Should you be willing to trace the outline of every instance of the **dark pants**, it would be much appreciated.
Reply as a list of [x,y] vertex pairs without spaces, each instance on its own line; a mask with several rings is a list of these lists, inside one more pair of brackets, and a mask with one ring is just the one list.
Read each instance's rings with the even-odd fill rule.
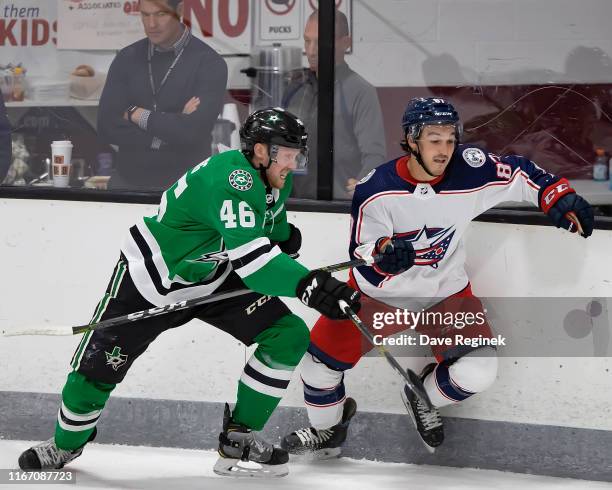
[[[122,381],[132,364],[162,332],[182,325],[196,318],[228,333],[246,345],[251,345],[255,337],[281,318],[291,313],[288,307],[276,296],[263,301],[264,295],[253,292],[244,295],[205,305],[132,322],[122,325],[94,331],[85,334],[74,355],[71,364],[74,369],[88,378],[97,381],[116,384]],[[125,260],[120,258],[102,301],[98,305],[93,320],[95,322],[155,307],[142,297],[134,285]],[[232,272],[217,292],[227,291],[245,288],[244,284],[236,273]]]

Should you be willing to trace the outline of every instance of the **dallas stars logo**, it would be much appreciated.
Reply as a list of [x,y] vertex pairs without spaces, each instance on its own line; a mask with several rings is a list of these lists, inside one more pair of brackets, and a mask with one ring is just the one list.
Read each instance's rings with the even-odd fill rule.
[[229,176],[229,182],[232,187],[240,191],[247,191],[252,187],[253,183],[253,179],[251,174],[247,171],[240,169],[233,171]]
[[106,359],[107,360],[106,364],[109,365],[116,371],[124,364],[127,362],[128,355],[121,354],[121,347],[115,346],[111,353],[105,351]]
[[280,120],[280,118],[276,115],[271,115],[269,118],[269,122],[276,122]]
[[228,255],[226,251],[222,251],[220,252],[214,252],[206,253],[195,259],[188,261],[194,263],[203,262],[213,262],[216,266],[225,262],[229,261]]

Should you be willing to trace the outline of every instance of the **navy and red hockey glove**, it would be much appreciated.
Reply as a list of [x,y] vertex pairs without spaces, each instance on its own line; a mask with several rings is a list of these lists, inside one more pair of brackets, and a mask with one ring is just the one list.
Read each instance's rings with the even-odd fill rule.
[[284,241],[278,243],[279,248],[286,254],[296,257],[298,256],[298,251],[300,250],[302,242],[302,238],[300,230],[295,226],[289,222],[290,234],[288,239]]
[[374,254],[382,257],[376,263],[376,267],[388,274],[396,275],[402,273],[410,268],[414,265],[416,254],[411,242],[399,239],[387,237],[382,237],[377,240],[375,245]]
[[550,219],[556,227],[565,229],[573,233],[578,232],[586,238],[592,234],[594,226],[594,213],[590,204],[572,189],[567,179],[563,178],[543,190],[540,201],[542,210],[548,215]]
[[347,318],[337,302],[343,299],[356,314],[362,305],[359,303],[360,293],[335,278],[328,272],[318,270],[314,270],[299,282],[296,291],[296,295],[305,305],[315,309],[332,320],[345,319]]

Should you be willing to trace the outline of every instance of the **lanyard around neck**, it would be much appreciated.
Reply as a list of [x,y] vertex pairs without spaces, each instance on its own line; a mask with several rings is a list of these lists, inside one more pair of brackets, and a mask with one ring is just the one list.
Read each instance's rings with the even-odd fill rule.
[[156,90],[152,67],[152,57],[154,50],[154,48],[148,51],[148,67],[150,83],[151,88],[153,96],[153,108],[154,112],[157,111],[157,96],[160,92],[165,84],[171,73],[177,64],[185,49],[190,42],[190,36],[185,42],[169,68],[167,71],[160,84],[159,89]]

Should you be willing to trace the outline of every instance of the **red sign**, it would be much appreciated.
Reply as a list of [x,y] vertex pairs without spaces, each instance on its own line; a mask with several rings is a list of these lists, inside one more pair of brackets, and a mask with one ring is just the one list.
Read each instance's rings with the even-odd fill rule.
[[40,46],[50,43],[56,44],[56,38],[51,35],[57,33],[57,22],[38,18],[30,18],[28,19],[0,19],[0,46]]
[[265,0],[265,3],[268,9],[273,13],[277,15],[285,15],[289,13],[295,6],[297,0]]
[[139,0],[132,0],[130,1],[125,1],[123,8],[124,12],[129,15],[139,15],[140,13],[139,4]]
[[[241,35],[246,31],[249,20],[249,0],[231,0],[231,2],[237,9],[238,14],[234,22],[230,16],[230,0],[218,0],[217,5],[217,16],[218,24],[222,32],[228,37],[237,37]],[[214,13],[212,0],[184,0],[184,18],[186,23],[193,26],[192,17],[194,17],[204,37],[211,37],[215,36],[213,28]]]

